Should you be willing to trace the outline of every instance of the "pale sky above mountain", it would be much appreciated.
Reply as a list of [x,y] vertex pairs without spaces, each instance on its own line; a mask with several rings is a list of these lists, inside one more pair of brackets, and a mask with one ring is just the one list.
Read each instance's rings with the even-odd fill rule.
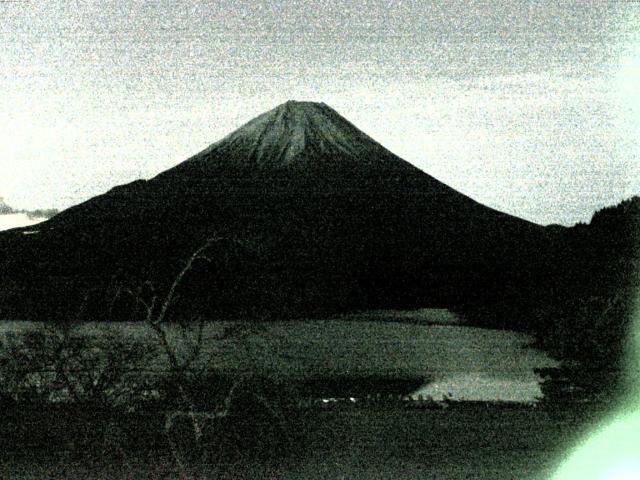
[[289,99],[324,101],[387,148],[442,181],[487,205],[541,223],[570,223],[588,220],[594,210],[640,192],[640,2],[561,2],[451,2],[225,1],[25,1],[0,1],[0,194],[15,208],[65,208],[122,183],[151,176],[187,158],[259,114]]

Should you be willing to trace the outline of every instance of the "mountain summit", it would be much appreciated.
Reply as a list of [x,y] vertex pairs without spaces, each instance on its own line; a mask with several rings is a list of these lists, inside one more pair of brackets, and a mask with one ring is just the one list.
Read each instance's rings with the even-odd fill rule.
[[392,153],[364,133],[330,107],[323,103],[288,101],[260,115],[185,162],[179,168],[198,167],[203,170],[216,170],[221,173],[239,170],[280,174],[294,171],[297,175],[310,174],[321,174],[333,176],[366,176],[375,172],[381,175],[387,175],[393,172],[417,172],[416,168]]
[[9,296],[0,297],[0,316],[31,319],[75,316],[80,309],[93,319],[112,314],[113,283],[152,283],[157,293],[168,287],[188,256],[212,237],[223,239],[208,252],[212,262],[191,273],[182,295],[181,312],[198,312],[211,317],[287,317],[370,308],[449,306],[489,301],[513,295],[533,278],[528,273],[545,241],[543,228],[484,206],[431,177],[381,146],[325,104],[306,102],[287,102],[261,115],[189,159],[151,179],[124,184],[72,208],[39,225],[38,234],[23,235],[20,229],[0,234],[0,280],[15,284]]

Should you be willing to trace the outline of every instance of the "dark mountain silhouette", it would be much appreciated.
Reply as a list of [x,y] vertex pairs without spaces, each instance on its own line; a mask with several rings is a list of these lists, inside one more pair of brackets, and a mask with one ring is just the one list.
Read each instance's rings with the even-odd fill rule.
[[85,318],[129,318],[131,306],[112,301],[119,285],[139,286],[148,280],[145,295],[164,292],[188,255],[211,237],[219,238],[208,251],[211,263],[201,262],[185,281],[176,311],[188,316],[195,311],[212,316],[295,316],[369,308],[469,305],[484,304],[511,297],[538,283],[551,239],[545,228],[484,206],[454,190],[391,153],[323,103],[288,102],[260,116],[193,157],[147,181],[141,180],[119,187],[65,211],[38,226],[38,234],[24,235],[22,228],[0,234],[0,270],[4,287],[0,301],[0,316],[7,318],[45,319],[72,315],[80,310]]

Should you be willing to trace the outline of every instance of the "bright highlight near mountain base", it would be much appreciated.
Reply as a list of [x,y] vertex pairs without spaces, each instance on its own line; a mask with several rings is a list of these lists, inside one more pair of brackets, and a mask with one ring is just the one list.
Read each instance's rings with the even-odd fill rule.
[[630,383],[629,390],[632,394],[627,404],[611,417],[608,422],[604,422],[583,442],[574,450],[556,473],[552,480],[640,480],[640,295],[637,296],[634,316],[628,336],[627,365],[627,377]]
[[640,480],[640,411],[630,415],[617,417],[610,425],[598,430],[593,436],[587,439],[560,469],[552,479],[557,480]]

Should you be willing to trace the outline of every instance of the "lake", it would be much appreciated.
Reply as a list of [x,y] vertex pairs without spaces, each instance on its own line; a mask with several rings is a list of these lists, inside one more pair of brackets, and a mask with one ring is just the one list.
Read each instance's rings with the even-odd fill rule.
[[9,214],[0,214],[0,231],[21,227],[34,225],[44,221],[47,218],[41,217],[31,217],[25,213],[13,213]]
[[[540,379],[533,369],[558,366],[557,362],[544,353],[529,346],[533,340],[530,336],[517,332],[466,326],[459,317],[446,310],[425,309],[412,311],[385,311],[365,312],[328,319],[314,319],[251,324],[242,341],[235,339],[221,341],[217,338],[225,327],[239,324],[231,321],[208,322],[203,335],[205,346],[200,361],[212,364],[223,374],[237,374],[245,372],[293,380],[302,380],[323,377],[355,377],[424,378],[423,386],[413,392],[412,397],[442,399],[532,402],[541,397]],[[125,340],[138,340],[155,344],[157,340],[147,325],[140,323],[84,323],[77,328],[80,335],[113,334]],[[7,321],[0,323],[0,335],[43,327],[38,323]],[[140,368],[166,369],[167,360],[158,348],[156,358]],[[193,334],[179,335],[180,328],[173,326],[170,339],[177,345],[187,345]]]

